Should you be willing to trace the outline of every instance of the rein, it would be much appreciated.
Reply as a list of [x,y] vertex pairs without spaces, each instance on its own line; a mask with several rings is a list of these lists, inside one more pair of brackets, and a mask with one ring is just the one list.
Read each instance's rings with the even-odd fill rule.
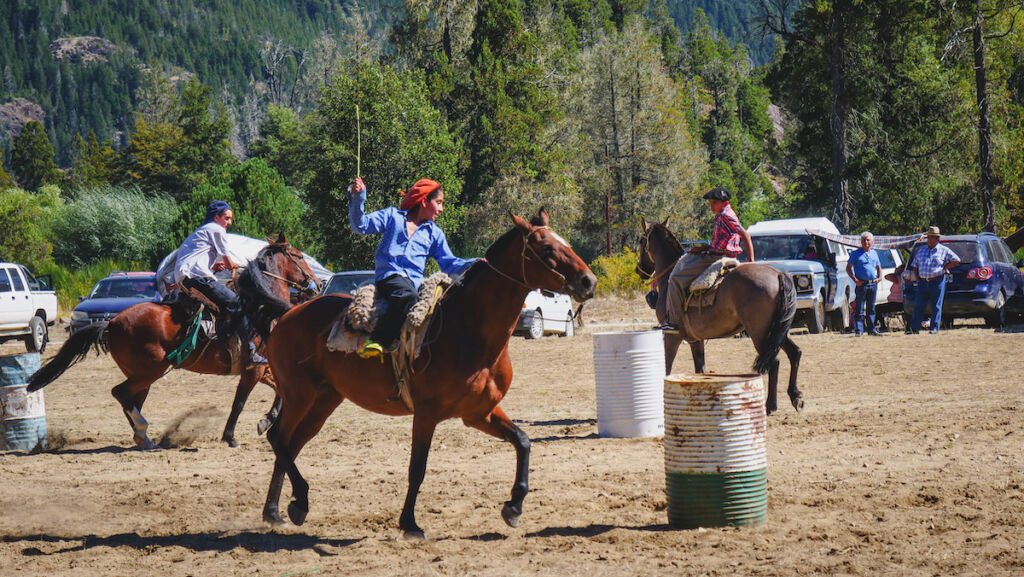
[[314,278],[309,275],[301,265],[296,257],[286,250],[284,253],[289,259],[293,261],[304,276],[303,283],[299,283],[270,272],[266,270],[260,270],[263,274],[282,281],[292,288],[303,291],[308,289],[309,282]]
[[[638,270],[647,276],[652,290],[656,290],[657,283],[668,273],[672,270],[679,259],[678,259],[659,272],[657,271],[651,273],[641,270],[638,265]],[[656,264],[656,259],[651,248],[651,236],[654,230],[652,226],[645,234],[643,239],[644,243],[644,252],[650,260],[652,264]]]
[[558,276],[561,280],[562,290],[559,292],[565,292],[566,282],[566,278],[553,267],[549,266],[545,260],[530,246],[527,240],[534,232],[544,229],[549,229],[549,226],[537,226],[530,232],[522,236],[523,246],[521,253],[521,281],[500,270],[492,264],[485,258],[482,259],[490,268],[501,276],[528,290],[532,290],[531,286],[527,284],[526,267],[527,256],[526,251],[529,250],[535,257],[530,259],[538,262],[548,270]]

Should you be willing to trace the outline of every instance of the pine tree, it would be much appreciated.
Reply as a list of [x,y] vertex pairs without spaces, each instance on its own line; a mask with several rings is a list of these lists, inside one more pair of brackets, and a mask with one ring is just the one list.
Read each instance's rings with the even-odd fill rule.
[[24,189],[30,191],[38,191],[41,186],[49,184],[56,184],[60,182],[60,174],[54,161],[54,149],[47,135],[43,124],[37,121],[29,121],[14,140],[11,161],[11,167],[18,184]]

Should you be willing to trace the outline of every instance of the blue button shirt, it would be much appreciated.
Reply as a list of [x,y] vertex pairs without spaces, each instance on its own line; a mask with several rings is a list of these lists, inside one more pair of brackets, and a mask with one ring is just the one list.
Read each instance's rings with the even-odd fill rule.
[[941,244],[937,244],[934,249],[924,245],[919,249],[915,256],[912,267],[917,269],[919,277],[925,279],[932,279],[944,274],[946,264],[954,261],[959,263],[959,257],[949,248]]
[[423,280],[427,257],[434,258],[444,273],[456,276],[474,263],[476,259],[462,259],[454,256],[440,227],[432,221],[426,221],[420,224],[410,238],[407,233],[406,222],[407,212],[391,207],[365,214],[366,193],[364,189],[357,197],[351,197],[349,204],[349,222],[352,229],[359,234],[381,234],[382,238],[375,253],[375,279],[379,281],[396,274],[408,277],[418,289]]
[[849,263],[852,267],[855,278],[862,281],[878,280],[878,269],[881,265],[877,255],[873,249],[865,250],[861,247],[849,253]]

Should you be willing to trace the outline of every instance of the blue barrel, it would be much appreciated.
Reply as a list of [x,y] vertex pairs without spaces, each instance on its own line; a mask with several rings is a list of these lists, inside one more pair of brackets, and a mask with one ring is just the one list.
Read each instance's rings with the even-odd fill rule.
[[28,380],[40,367],[40,353],[26,353],[15,355],[0,356],[0,450],[9,450],[30,451],[46,447],[47,439],[44,398],[42,390],[29,394],[26,389]]

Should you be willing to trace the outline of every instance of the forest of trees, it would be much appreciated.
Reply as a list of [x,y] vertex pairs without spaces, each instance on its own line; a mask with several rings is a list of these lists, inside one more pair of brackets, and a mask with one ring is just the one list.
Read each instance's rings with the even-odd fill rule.
[[[977,0],[971,4],[926,0],[756,0],[735,3],[673,0],[476,0],[398,0],[363,4],[321,0],[122,1],[102,3],[14,0],[1,9],[0,50],[0,120],[8,126],[0,188],[1,258],[82,266],[108,257],[153,264],[201,220],[204,203],[222,197],[235,204],[237,231],[256,237],[284,229],[297,245],[338,268],[368,266],[372,241],[347,230],[345,187],[358,170],[370,186],[368,209],[397,203],[400,191],[424,175],[444,183],[448,203],[442,222],[457,252],[477,256],[508,225],[507,211],[529,214],[546,205],[556,226],[587,260],[634,246],[640,218],[669,221],[681,237],[706,237],[711,219],[699,196],[713,185],[727,186],[743,223],[790,216],[828,215],[844,230],[906,235],[935,223],[947,231],[1014,231],[1024,217],[1024,0]],[[58,39],[91,35],[113,43],[70,55]],[[128,242],[103,220],[133,218],[141,237]],[[41,118],[21,118],[29,101],[43,111]]]

